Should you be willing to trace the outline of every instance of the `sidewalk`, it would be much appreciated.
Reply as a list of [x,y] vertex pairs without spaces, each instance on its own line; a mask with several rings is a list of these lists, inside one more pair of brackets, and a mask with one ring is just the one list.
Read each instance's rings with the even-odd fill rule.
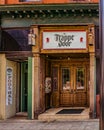
[[55,121],[45,122],[44,120],[44,122],[36,120],[30,120],[22,119],[24,120],[18,119],[19,120],[15,119],[7,119],[9,120],[4,120],[2,121],[1,119],[0,124],[0,130],[99,130],[99,121],[98,119],[94,119],[84,120],[83,121],[79,120],[78,122],[78,120],[74,121]]

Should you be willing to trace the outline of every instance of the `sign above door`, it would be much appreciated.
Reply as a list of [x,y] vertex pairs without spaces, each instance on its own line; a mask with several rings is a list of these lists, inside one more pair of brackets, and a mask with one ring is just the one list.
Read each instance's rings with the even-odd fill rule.
[[87,37],[86,39],[87,35],[87,32],[84,30],[73,30],[75,31],[71,30],[63,30],[55,31],[57,30],[53,31],[55,30],[50,31],[46,30],[48,31],[43,31],[43,39],[42,44],[43,42],[43,49],[86,49],[87,47]]

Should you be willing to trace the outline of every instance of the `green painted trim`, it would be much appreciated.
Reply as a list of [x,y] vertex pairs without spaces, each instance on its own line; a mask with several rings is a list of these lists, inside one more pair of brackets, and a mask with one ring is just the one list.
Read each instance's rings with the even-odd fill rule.
[[61,4],[31,4],[13,5],[0,5],[1,21],[1,26],[2,28],[23,27],[29,27],[32,25],[36,25],[57,24],[80,24],[84,23],[86,24],[91,23],[97,25],[99,24],[99,4],[97,3],[70,3],[64,4],[65,3]]
[[50,10],[55,10],[53,9],[57,10],[61,10],[60,9],[64,10],[65,8],[65,10],[68,9],[86,9],[84,8],[88,9],[92,8],[93,9],[99,9],[99,3],[70,3],[64,4],[65,3],[61,4],[27,4],[27,5],[25,4],[19,5],[20,4],[16,5],[12,4],[14,5],[0,5],[0,12],[3,11],[21,11],[28,10],[26,11],[33,10],[45,10],[49,9]]
[[22,27],[27,28],[25,27],[30,27],[32,25],[40,25],[38,26],[43,25],[50,25],[48,26],[53,25],[62,25],[60,26],[65,25],[80,25],[78,24],[82,25],[86,25],[91,24],[99,25],[99,18],[97,17],[82,17],[84,18],[80,17],[82,16],[76,17],[72,16],[74,17],[62,18],[58,19],[60,18],[54,19],[55,18],[51,19],[52,18],[38,19],[36,21],[35,17],[33,20],[33,18],[27,19],[20,19],[22,20],[18,19],[2,19],[2,28],[11,28],[20,27],[18,28]]
[[31,119],[32,119],[32,57],[28,57],[28,118]]

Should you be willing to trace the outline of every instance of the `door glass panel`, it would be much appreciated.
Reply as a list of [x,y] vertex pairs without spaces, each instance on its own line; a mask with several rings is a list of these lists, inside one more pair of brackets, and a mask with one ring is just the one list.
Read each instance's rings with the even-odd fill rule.
[[52,70],[52,82],[53,86],[52,84],[53,88],[53,91],[57,91],[58,89],[58,67],[53,67]]
[[71,85],[70,80],[70,69],[68,68],[62,68],[62,90],[70,90],[71,86],[69,85]]
[[83,67],[80,67],[76,68],[76,88],[80,90],[86,89],[85,88],[85,68]]

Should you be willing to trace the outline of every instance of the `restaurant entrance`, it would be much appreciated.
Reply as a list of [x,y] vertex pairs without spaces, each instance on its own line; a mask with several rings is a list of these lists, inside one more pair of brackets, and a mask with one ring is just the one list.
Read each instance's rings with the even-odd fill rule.
[[72,106],[79,107],[84,107],[88,106],[89,102],[89,98],[88,85],[89,69],[88,65],[89,66],[88,62],[84,61],[85,62],[81,61],[73,60],[75,61],[59,61],[56,63],[52,65],[52,98],[52,105],[56,107],[59,106],[63,106],[61,107],[67,106],[69,106],[74,107]]

